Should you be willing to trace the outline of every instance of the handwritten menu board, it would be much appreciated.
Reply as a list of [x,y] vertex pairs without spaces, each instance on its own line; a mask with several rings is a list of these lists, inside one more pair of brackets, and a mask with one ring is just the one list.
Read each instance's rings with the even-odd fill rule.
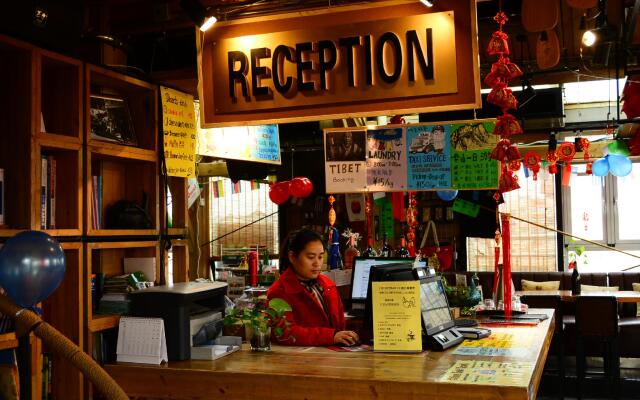
[[199,127],[199,102],[195,103],[198,131],[198,137],[197,154],[223,158],[274,164],[281,164],[279,134],[277,125],[243,126],[205,129]]
[[368,190],[376,191],[397,190],[405,189],[406,185],[406,162],[404,137],[402,128],[389,129],[367,130],[367,152],[366,163],[367,185]]
[[497,142],[497,137],[492,133],[495,126],[494,122],[480,122],[476,123],[455,124],[451,125],[452,132],[451,137],[451,147],[452,151],[451,160],[452,188],[457,189],[495,188],[498,184],[498,162],[489,158],[491,150]]
[[451,187],[451,176],[450,151],[450,125],[434,125],[432,126],[413,126],[407,128],[408,160],[407,166],[408,184],[413,189],[447,189]]
[[196,126],[195,119],[194,101],[192,96],[166,87],[161,87],[161,93],[163,128],[164,154],[166,162],[167,173],[169,176],[186,177],[195,177]]
[[353,129],[325,129],[325,166],[326,192],[339,193],[422,190],[473,189],[490,189],[498,187],[498,162],[489,158],[490,151],[498,141],[493,132],[496,120],[475,120],[440,123],[395,125],[387,128],[382,126]]
[[422,351],[422,332],[420,312],[420,290],[418,281],[373,282],[372,287],[374,351]]

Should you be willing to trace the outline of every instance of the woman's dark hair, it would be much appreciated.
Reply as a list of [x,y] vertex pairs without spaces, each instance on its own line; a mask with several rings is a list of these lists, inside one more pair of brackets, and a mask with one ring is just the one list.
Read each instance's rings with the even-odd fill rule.
[[281,248],[279,262],[279,270],[281,273],[291,266],[288,256],[289,251],[292,251],[296,256],[305,248],[308,243],[318,241],[323,243],[322,237],[314,231],[307,229],[303,229],[289,233],[283,242]]

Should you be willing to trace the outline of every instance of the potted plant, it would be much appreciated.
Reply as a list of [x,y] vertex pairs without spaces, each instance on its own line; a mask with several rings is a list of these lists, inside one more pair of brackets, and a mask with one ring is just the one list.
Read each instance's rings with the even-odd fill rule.
[[276,298],[270,300],[264,295],[249,299],[251,300],[247,302],[238,304],[234,308],[227,310],[224,320],[225,327],[234,326],[244,328],[245,338],[250,343],[252,351],[269,351],[271,347],[270,344],[271,330],[273,330],[274,336],[279,339],[290,339],[295,341],[294,337],[290,335],[290,324],[284,313],[292,311],[291,307],[284,299]]

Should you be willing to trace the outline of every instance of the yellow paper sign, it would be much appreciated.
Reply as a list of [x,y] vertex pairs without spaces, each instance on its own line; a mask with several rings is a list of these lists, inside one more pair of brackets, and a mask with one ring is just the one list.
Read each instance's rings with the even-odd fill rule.
[[422,333],[420,314],[420,293],[418,281],[407,281],[405,282],[373,282],[372,291],[374,346],[374,351],[422,351]]
[[168,176],[187,177],[195,177],[195,162],[196,140],[195,114],[193,96],[165,87],[161,87],[164,152],[167,171]]

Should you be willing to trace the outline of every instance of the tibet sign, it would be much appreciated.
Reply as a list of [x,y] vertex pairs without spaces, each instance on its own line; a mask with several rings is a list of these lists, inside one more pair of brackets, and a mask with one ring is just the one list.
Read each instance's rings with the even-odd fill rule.
[[467,0],[452,0],[438,10],[431,11],[418,2],[395,1],[252,19],[232,21],[215,26],[198,41],[199,55],[199,87],[203,127],[244,124],[312,120],[395,113],[446,110],[478,107],[479,103],[479,80],[475,15],[475,2]]

